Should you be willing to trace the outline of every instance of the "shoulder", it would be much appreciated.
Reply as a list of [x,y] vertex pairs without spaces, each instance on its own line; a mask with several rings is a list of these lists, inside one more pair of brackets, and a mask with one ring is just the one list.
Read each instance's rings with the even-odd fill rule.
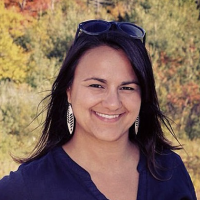
[[27,194],[24,186],[25,186],[21,172],[21,170],[19,170],[15,172],[11,172],[9,176],[7,176],[3,177],[0,181],[0,199],[13,200],[19,200],[17,199],[23,200],[27,200]]
[[42,190],[43,184],[38,184],[50,179],[51,174],[54,174],[53,170],[54,171],[56,166],[55,157],[59,152],[58,153],[57,149],[51,151],[47,154],[41,158],[28,163],[21,164],[17,171],[13,172],[12,172],[7,176],[3,177],[0,181],[0,199],[13,200],[28,200],[31,195],[30,192],[31,192],[31,188],[37,188],[38,190]]
[[53,150],[49,152],[45,155],[38,159],[27,163],[22,164],[19,168],[20,172],[21,170],[22,175],[34,176],[38,175],[43,174],[48,171],[51,170],[52,170],[52,168],[55,164],[55,159],[56,155],[55,154],[57,151],[57,149],[53,149]]
[[62,160],[59,158],[63,155],[62,154],[61,148],[54,148],[54,149],[50,151],[45,155],[39,159],[35,160],[31,162],[22,164],[19,168],[19,172],[20,171],[23,178],[25,184],[30,187],[36,188],[38,187],[38,183],[41,183],[39,187],[41,191],[43,186],[44,187],[46,183],[53,179],[56,176],[62,171]]
[[184,164],[181,158],[178,154],[173,151],[166,149],[168,150],[164,150],[161,152],[156,154],[155,161],[156,159],[156,166],[160,172],[165,172],[172,177],[176,177],[177,178],[179,177],[184,178],[188,177],[188,173]]
[[158,152],[155,157],[156,161],[157,162],[163,165],[167,166],[171,168],[172,167],[177,167],[183,165],[183,162],[181,158],[178,154],[171,150],[167,149],[163,150],[162,152]]
[[170,150],[164,150],[164,151],[156,156],[156,159],[158,166],[160,174],[164,174],[164,180],[161,180],[166,183],[163,185],[167,186],[167,185],[175,191],[181,194],[181,193],[186,195],[191,195],[191,199],[196,199],[196,197],[194,187],[189,174],[180,156],[176,153]]
[[142,190],[138,193],[142,196],[146,195],[148,197],[145,199],[160,199],[164,200],[173,199],[181,199],[196,200],[196,196],[194,188],[191,179],[181,158],[178,154],[170,150],[164,150],[155,155],[155,160],[154,167],[148,169],[146,165],[141,172],[140,177],[140,183]]

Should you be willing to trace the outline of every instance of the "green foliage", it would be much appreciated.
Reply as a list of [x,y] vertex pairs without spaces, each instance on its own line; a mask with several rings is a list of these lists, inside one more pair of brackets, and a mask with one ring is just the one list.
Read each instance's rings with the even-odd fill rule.
[[23,20],[23,16],[15,12],[6,10],[2,1],[0,3],[0,17],[1,21],[0,26],[0,80],[5,80],[7,79],[12,80],[16,82],[23,82],[26,76],[26,71],[27,67],[26,66],[27,60],[29,55],[18,45],[15,43],[15,39],[23,35],[22,25],[21,24]]
[[0,167],[1,165],[0,175],[1,177],[6,174],[11,170],[17,169],[17,164],[12,161],[10,155],[17,156],[23,156],[32,150],[35,143],[40,133],[39,128],[35,130],[35,128],[41,124],[42,116],[37,119],[33,121],[37,113],[39,103],[42,97],[42,95],[32,91],[30,87],[25,84],[18,86],[11,82],[6,81],[4,82],[0,82]]
[[75,32],[79,22],[83,20],[87,17],[94,18],[94,13],[87,9],[86,5],[81,7],[76,2],[64,0],[54,4],[54,9],[48,10],[43,14],[39,16],[34,22],[31,27],[26,30],[24,35],[17,42],[28,51],[31,52],[27,65],[28,69],[26,82],[33,87],[40,87],[43,80],[47,85],[51,84],[56,74],[71,43],[75,35]]
[[21,137],[28,135],[33,129],[33,127],[36,127],[37,121],[35,121],[31,124],[32,121],[36,115],[37,109],[37,105],[39,104],[41,97],[41,95],[37,94],[36,91],[33,93],[31,88],[28,86],[24,84],[19,87],[14,84],[15,83],[9,82],[1,82],[0,85],[0,131],[1,129],[0,134],[5,135],[17,135]]
[[158,94],[161,106],[165,113],[173,119],[177,125],[176,130],[182,137],[184,132],[191,140],[200,136],[200,86],[200,33],[200,25],[196,18],[198,13],[192,0],[185,1],[181,0],[177,1],[169,0],[164,1],[148,0],[133,2],[128,13],[130,21],[133,21],[144,27],[147,33],[147,47],[151,56],[153,64],[157,87]]

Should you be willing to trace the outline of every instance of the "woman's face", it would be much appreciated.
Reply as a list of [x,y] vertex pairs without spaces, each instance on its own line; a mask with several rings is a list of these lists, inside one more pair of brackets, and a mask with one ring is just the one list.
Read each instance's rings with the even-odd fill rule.
[[89,137],[97,140],[106,141],[115,141],[123,138],[127,140],[129,129],[132,125],[138,116],[141,104],[141,95],[140,88],[138,84],[138,80],[132,68],[131,64],[122,50],[117,50],[107,46],[101,46],[90,50],[85,53],[80,60],[75,72],[75,74],[72,86],[67,90],[68,100],[72,105],[73,110],[76,121],[76,127],[75,132],[78,136],[86,138]]

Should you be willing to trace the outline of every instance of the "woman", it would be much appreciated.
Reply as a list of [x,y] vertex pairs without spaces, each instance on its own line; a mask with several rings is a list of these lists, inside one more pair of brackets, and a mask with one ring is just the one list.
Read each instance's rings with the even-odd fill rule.
[[163,123],[173,135],[173,131],[167,119],[160,110],[156,93],[151,63],[145,48],[145,30],[131,23],[108,22],[99,20],[92,20],[79,24],[74,43],[68,53],[58,76],[53,85],[45,123],[42,136],[32,156],[21,161],[23,163],[16,172],[11,172],[11,174],[0,181],[0,200],[76,200],[91,200],[95,199],[104,200],[108,199],[113,200],[179,200],[183,199],[192,200],[196,199],[194,188],[190,178],[179,156],[171,150],[178,149],[172,146],[164,136],[161,126]]

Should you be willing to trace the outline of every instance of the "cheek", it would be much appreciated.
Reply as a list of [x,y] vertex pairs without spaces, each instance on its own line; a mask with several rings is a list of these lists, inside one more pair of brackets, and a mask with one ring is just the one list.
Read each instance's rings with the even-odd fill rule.
[[122,99],[123,102],[126,107],[130,110],[139,110],[141,106],[141,97],[139,93],[137,94],[132,95],[134,96],[130,96]]
[[129,107],[131,111],[135,112],[139,112],[140,110],[141,105],[141,101],[132,101],[131,103],[133,104],[130,106]]
[[99,101],[97,96],[93,95],[89,92],[88,92],[87,88],[82,87],[75,90],[72,90],[71,95],[70,93],[71,98],[71,102],[75,110],[77,108],[81,110],[84,109],[89,108],[93,106]]
[[133,104],[127,108],[130,112],[131,113],[133,113],[130,115],[138,116],[140,112],[141,105],[141,101],[135,101],[133,102],[134,101],[130,102]]

